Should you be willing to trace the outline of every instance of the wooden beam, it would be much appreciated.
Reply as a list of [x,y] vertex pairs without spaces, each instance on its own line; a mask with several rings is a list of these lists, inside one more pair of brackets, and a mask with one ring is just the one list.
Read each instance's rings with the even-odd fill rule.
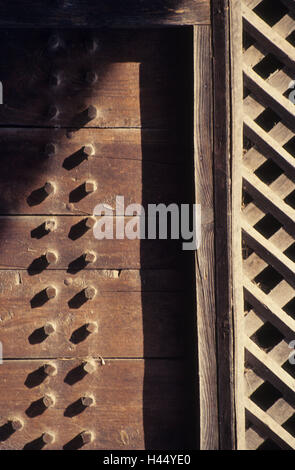
[[242,20],[239,0],[233,4],[230,0],[213,0],[212,5],[213,54],[214,108],[214,203],[215,225],[215,253],[216,325],[218,368],[219,449],[235,449],[244,447],[244,415],[242,403],[243,387],[241,376],[243,369],[243,340],[239,334],[242,328],[242,286],[240,210],[241,210],[241,174],[240,170],[242,153],[242,67],[241,63],[242,53]]
[[96,0],[95,2],[87,0],[78,0],[71,2],[61,0],[48,2],[32,0],[25,2],[18,0],[11,0],[8,4],[0,3],[0,27],[5,28],[95,28],[102,27],[115,28],[150,27],[156,25],[166,26],[179,25],[210,24],[210,0],[123,0]]
[[214,289],[215,281],[214,228],[213,173],[212,136],[212,81],[211,48],[211,29],[207,26],[199,26],[194,28],[194,113],[195,183],[195,191],[196,203],[201,204],[202,212],[202,244],[196,252],[196,284],[197,306],[198,344],[200,412],[200,449],[205,450],[217,450],[219,446],[218,417],[217,370],[216,357],[216,333],[215,329],[216,321],[215,293]]

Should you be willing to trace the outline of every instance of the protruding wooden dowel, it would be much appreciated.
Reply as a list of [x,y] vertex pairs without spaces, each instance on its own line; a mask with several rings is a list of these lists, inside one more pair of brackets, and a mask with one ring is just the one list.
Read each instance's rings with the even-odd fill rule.
[[87,251],[89,250],[85,251],[84,255],[83,256],[86,263],[94,263],[96,260],[96,256],[95,252],[91,251]]
[[22,429],[24,426],[24,422],[19,418],[16,417],[11,419],[10,418],[9,422],[13,430],[13,431],[17,431]]
[[95,362],[89,361],[84,361],[83,364],[83,370],[87,373],[91,375],[91,374],[95,372],[96,368],[96,366]]
[[51,432],[44,432],[42,435],[42,439],[45,444],[50,444],[54,442],[55,440],[55,435]]
[[91,120],[95,119],[97,116],[97,108],[95,106],[91,105],[87,108],[87,110],[86,111],[88,119]]
[[90,286],[88,287],[86,287],[85,291],[84,291],[86,299],[91,300],[95,297],[96,293],[96,289],[94,287]]
[[53,407],[55,403],[55,399],[53,395],[49,394],[45,394],[43,398],[42,399],[44,406],[47,408]]
[[55,189],[55,185],[51,182],[46,182],[44,185],[44,190],[47,195],[51,195],[50,194],[54,193]]
[[48,336],[54,333],[55,333],[56,329],[55,325],[54,324],[50,322],[46,322],[43,328],[46,335]]
[[94,154],[94,149],[93,145],[89,144],[88,144],[84,146],[83,145],[82,150],[84,155],[88,157]]
[[43,366],[44,372],[47,376],[51,376],[51,377],[56,375],[57,373],[57,367],[53,364],[49,364],[51,363],[47,364],[46,364]]
[[89,395],[84,395],[86,396],[81,397],[81,402],[84,407],[90,407],[94,405],[95,403],[95,401],[93,397]]
[[92,216],[91,217],[87,217],[85,220],[85,226],[89,229],[93,228],[96,223],[96,218]]
[[51,105],[48,110],[48,116],[51,120],[52,119],[56,118],[59,114],[59,110],[57,106],[55,105]]
[[51,157],[57,154],[57,148],[56,144],[52,143],[47,143],[45,147],[44,152],[47,157]]
[[56,228],[56,224],[55,220],[46,220],[44,226],[46,231],[49,232],[53,232]]
[[85,80],[87,84],[92,85],[97,81],[97,74],[93,71],[88,71],[85,76]]
[[98,326],[96,322],[90,322],[85,325],[86,329],[87,332],[91,334],[97,332],[98,328]]
[[93,181],[86,181],[84,184],[85,188],[85,192],[88,193],[94,193],[92,192],[96,191],[97,187],[96,183]]
[[48,299],[51,299],[56,297],[57,293],[57,289],[53,286],[48,286],[46,289],[46,294]]
[[45,252],[45,255],[44,255],[48,264],[55,264],[57,262],[58,258],[57,252],[49,250]]
[[85,444],[93,442],[94,438],[94,436],[93,432],[89,431],[84,431],[80,433],[80,434],[83,444]]

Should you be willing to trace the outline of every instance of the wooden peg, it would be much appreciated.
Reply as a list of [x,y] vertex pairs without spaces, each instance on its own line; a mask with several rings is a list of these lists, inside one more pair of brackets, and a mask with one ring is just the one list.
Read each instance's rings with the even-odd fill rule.
[[49,376],[55,376],[57,373],[57,367],[53,364],[48,363],[50,364],[46,364],[43,366],[44,372],[45,374]]
[[87,250],[84,254],[83,257],[84,257],[84,261],[87,263],[94,263],[96,260],[96,254],[94,252],[90,251]]
[[94,149],[93,145],[89,144],[88,144],[84,146],[83,146],[82,150],[84,155],[87,157],[88,157],[94,154]]
[[53,264],[57,262],[58,258],[58,256],[56,252],[52,251],[46,251],[45,255],[44,255],[48,264]]
[[86,324],[86,331],[90,334],[97,332],[98,328],[98,326],[96,322],[90,322]]
[[57,50],[61,45],[61,41],[59,36],[55,34],[51,36],[50,37],[48,41],[48,46],[50,50]]
[[81,402],[84,407],[90,407],[94,405],[95,403],[95,401],[93,397],[89,395],[84,395],[86,396],[81,397]]
[[90,286],[86,288],[84,292],[85,294],[86,299],[92,300],[95,297],[96,293],[96,289],[94,287]]
[[92,216],[91,217],[87,217],[85,220],[85,226],[89,229],[93,228],[96,223],[96,218]]
[[49,220],[45,221],[45,230],[48,232],[53,232],[56,228],[56,224],[55,220]]
[[48,336],[54,333],[55,333],[56,329],[54,324],[49,322],[45,323],[45,324],[43,328],[46,335]]
[[95,51],[98,47],[98,42],[93,38],[89,38],[89,39],[85,41],[86,49],[88,53],[94,53]]
[[95,106],[91,105],[87,108],[87,116],[89,120],[92,120],[96,118],[97,116],[97,108]]
[[52,119],[56,118],[59,114],[59,110],[57,106],[55,105],[51,105],[48,110],[48,116],[51,120]]
[[53,286],[48,286],[46,289],[46,294],[49,300],[50,299],[55,298],[57,294],[57,291],[55,287]]
[[97,81],[97,74],[93,71],[88,71],[85,76],[85,80],[87,84],[92,85]]
[[47,157],[51,157],[57,154],[57,148],[56,144],[52,143],[47,143],[45,147],[45,151],[44,152]]
[[56,73],[51,75],[49,81],[51,86],[55,87],[59,86],[61,82],[61,78],[59,74]]
[[90,361],[87,361],[83,362],[83,368],[85,372],[91,375],[91,374],[95,372],[96,368],[95,362]]
[[13,431],[17,431],[22,429],[24,426],[24,422],[19,418],[13,418],[9,421],[11,426],[13,430]]
[[49,394],[45,394],[42,400],[44,405],[46,408],[50,408],[50,407],[54,406],[55,402],[55,398],[51,395]]
[[42,439],[45,444],[50,444],[54,442],[55,440],[55,435],[53,433],[49,432],[44,432],[42,435]]
[[46,182],[44,186],[44,190],[47,195],[49,195],[53,193],[54,193],[55,189],[55,188],[54,184],[50,182]]
[[91,181],[86,181],[85,184],[85,192],[88,193],[93,193],[96,189],[97,187],[95,182]]
[[80,433],[80,434],[83,444],[85,444],[93,442],[94,438],[94,436],[93,432],[89,431],[84,431]]

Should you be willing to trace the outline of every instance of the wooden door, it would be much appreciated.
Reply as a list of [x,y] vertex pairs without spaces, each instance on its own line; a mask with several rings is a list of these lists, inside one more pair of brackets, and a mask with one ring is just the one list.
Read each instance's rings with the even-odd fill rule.
[[1,68],[4,102],[0,109],[0,211],[1,250],[0,255],[0,340],[3,346],[4,361],[0,368],[0,449],[183,449],[196,447],[198,430],[195,345],[194,276],[192,252],[183,251],[180,240],[96,240],[93,234],[93,210],[97,204],[104,203],[114,207],[116,196],[124,196],[126,204],[189,203],[193,202],[192,139],[192,29],[172,29],[166,30],[60,30],[56,32],[44,30],[1,30]]

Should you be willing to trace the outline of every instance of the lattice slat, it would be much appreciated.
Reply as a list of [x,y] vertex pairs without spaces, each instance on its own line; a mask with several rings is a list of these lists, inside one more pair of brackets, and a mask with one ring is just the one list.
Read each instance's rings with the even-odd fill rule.
[[243,0],[243,24],[245,36],[243,73],[245,87],[244,110],[244,131],[243,180],[244,193],[242,226],[243,238],[245,316],[245,410],[247,419],[246,434],[246,445],[248,449],[295,449],[295,366],[288,361],[291,351],[289,343],[295,336],[295,106],[289,98],[290,82],[295,79],[295,49],[290,38],[295,30],[294,6],[292,0],[272,2],[264,0]]

